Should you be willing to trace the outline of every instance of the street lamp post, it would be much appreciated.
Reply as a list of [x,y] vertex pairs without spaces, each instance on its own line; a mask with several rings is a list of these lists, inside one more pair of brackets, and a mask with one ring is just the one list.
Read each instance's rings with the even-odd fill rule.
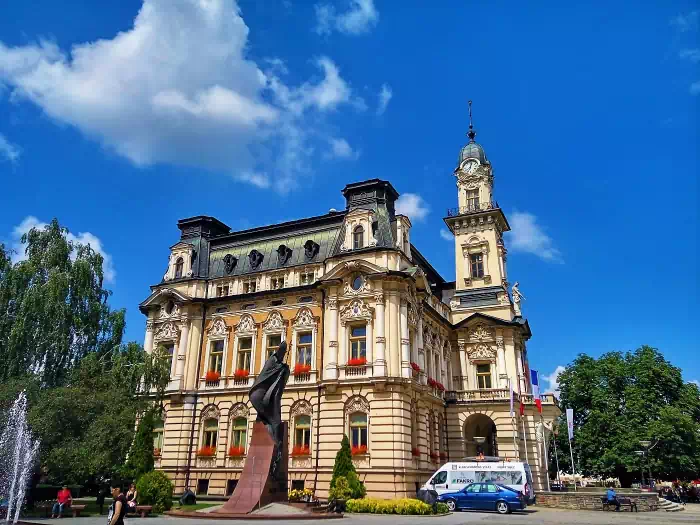
[[649,460],[648,459],[649,451],[660,441],[658,441],[651,447],[651,440],[640,440],[640,444],[644,449],[644,457],[649,475],[649,484],[650,490],[653,488],[652,477]]
[[640,489],[643,488],[644,484],[644,463],[645,451],[641,450],[638,450],[634,452],[637,455],[642,459],[640,467],[641,476]]

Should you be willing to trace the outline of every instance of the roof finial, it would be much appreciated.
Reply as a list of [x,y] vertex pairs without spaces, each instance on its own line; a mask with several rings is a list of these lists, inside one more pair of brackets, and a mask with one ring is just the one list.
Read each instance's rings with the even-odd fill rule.
[[467,134],[470,140],[470,143],[474,143],[475,141],[474,139],[476,135],[476,133],[473,128],[472,117],[472,101],[470,100],[468,101],[469,113],[469,131]]

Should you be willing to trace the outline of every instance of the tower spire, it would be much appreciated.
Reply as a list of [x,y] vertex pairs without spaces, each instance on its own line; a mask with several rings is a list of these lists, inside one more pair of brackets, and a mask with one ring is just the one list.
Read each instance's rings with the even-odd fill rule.
[[469,113],[469,130],[467,134],[470,140],[469,143],[474,143],[475,139],[476,133],[473,128],[472,115],[472,101],[470,100],[468,101]]

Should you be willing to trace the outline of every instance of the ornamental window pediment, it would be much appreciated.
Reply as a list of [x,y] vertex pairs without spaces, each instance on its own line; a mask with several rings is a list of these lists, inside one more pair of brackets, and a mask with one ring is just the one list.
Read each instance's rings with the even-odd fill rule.
[[209,338],[226,337],[230,331],[230,327],[228,327],[223,318],[217,318],[210,327],[207,331]]
[[256,325],[251,315],[245,315],[241,317],[241,318],[236,328],[236,332],[240,334],[243,333],[255,333]]
[[168,322],[163,324],[162,324],[156,332],[154,336],[154,341],[178,340],[180,331],[178,327],[172,322]]
[[303,308],[299,310],[293,322],[293,327],[296,329],[312,328],[316,327],[316,321],[310,309],[306,308]]
[[488,345],[484,344],[478,344],[467,349],[467,354],[471,362],[472,361],[484,361],[495,362],[496,358],[496,354],[495,350]]
[[269,314],[268,318],[263,325],[263,331],[268,333],[271,332],[277,332],[284,331],[285,326],[285,322],[281,315],[279,311],[274,311]]
[[373,309],[366,304],[362,299],[354,299],[340,310],[340,319],[343,324],[356,319],[359,319],[368,321],[372,319],[373,315]]
[[491,341],[495,340],[495,331],[490,327],[482,323],[479,323],[472,328],[469,332],[469,341]]

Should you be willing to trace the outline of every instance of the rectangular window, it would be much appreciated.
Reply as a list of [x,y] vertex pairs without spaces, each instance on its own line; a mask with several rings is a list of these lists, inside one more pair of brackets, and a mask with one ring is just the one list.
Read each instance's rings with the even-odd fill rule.
[[351,447],[358,447],[363,446],[367,447],[367,414],[358,412],[350,415],[350,421]]
[[247,443],[247,419],[242,417],[235,419],[233,424],[232,443],[232,447],[241,447],[245,450]]
[[482,278],[484,275],[483,256],[480,252],[479,254],[471,254],[470,256],[471,278]]
[[256,283],[255,279],[250,281],[245,281],[243,284],[243,293],[254,293],[256,290]]
[[274,353],[279,349],[281,342],[281,335],[278,334],[274,335],[269,335],[267,338],[267,359],[269,359],[272,355]]
[[212,418],[205,421],[203,441],[203,447],[216,447],[218,438],[218,421]]
[[467,209],[470,211],[475,211],[479,210],[479,190],[470,190],[466,192],[467,204]]
[[172,374],[172,367],[174,355],[174,351],[175,347],[174,343],[166,343],[163,345],[166,353],[168,365],[168,367]]
[[295,418],[295,438],[294,445],[297,447],[310,448],[311,422],[310,416],[306,415],[300,415]]
[[198,479],[197,484],[197,494],[200,495],[206,495],[208,492],[209,483],[209,479]]
[[223,366],[224,340],[219,340],[212,342],[210,352],[209,371],[216,371],[221,375]]
[[479,389],[488,389],[492,388],[491,383],[491,368],[490,364],[477,364],[477,383]]
[[271,289],[275,290],[280,289],[284,287],[284,278],[282,277],[275,277],[271,278]]
[[310,366],[312,357],[312,332],[304,332],[297,335],[297,363]]
[[353,359],[366,358],[366,325],[361,326],[355,326],[351,327],[350,338],[350,358]]
[[251,356],[252,350],[252,337],[243,337],[239,339],[238,349],[237,364],[237,370],[246,370],[250,371]]

